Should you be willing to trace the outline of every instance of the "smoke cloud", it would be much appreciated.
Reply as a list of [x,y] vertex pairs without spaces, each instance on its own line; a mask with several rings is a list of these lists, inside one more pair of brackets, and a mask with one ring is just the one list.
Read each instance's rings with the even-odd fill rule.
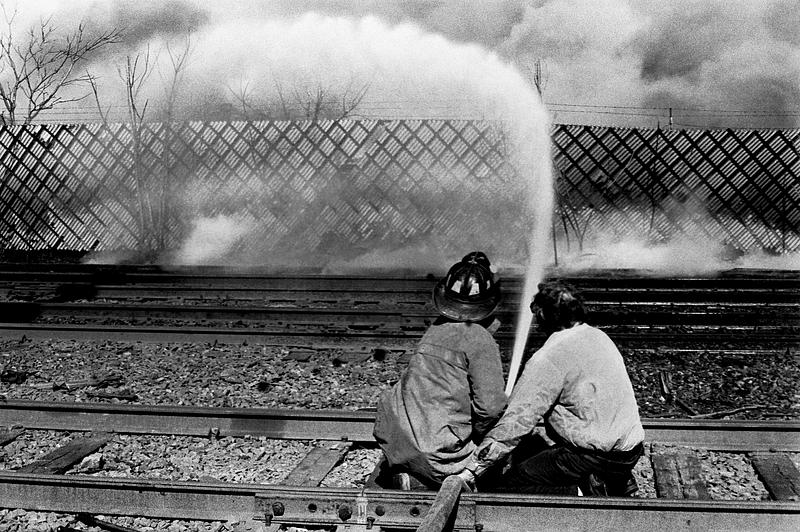
[[401,2],[385,1],[348,2],[339,0],[307,1],[300,0],[258,7],[259,2],[237,2],[239,13],[246,10],[261,16],[292,16],[310,9],[330,15],[364,16],[373,14],[391,23],[411,22],[456,42],[475,42],[516,63],[521,71],[531,73],[537,60],[541,66],[545,101],[552,102],[557,122],[644,126],[664,125],[664,113],[657,118],[643,116],[643,110],[571,108],[556,106],[560,103],[624,107],[673,107],[676,125],[740,127],[797,127],[800,121],[797,103],[800,99],[800,10],[794,0],[679,0],[667,2],[656,0],[504,0],[489,2],[465,2],[458,0]]
[[235,216],[219,215],[212,218],[199,218],[194,221],[194,225],[190,234],[176,254],[174,261],[179,264],[185,264],[202,265],[209,264],[213,265],[223,263],[227,260],[231,251],[257,224],[255,220],[247,218],[241,215]]
[[732,254],[731,250],[718,241],[699,235],[681,236],[664,243],[654,244],[643,238],[612,239],[601,235],[586,243],[583,250],[563,253],[559,256],[559,271],[576,272],[593,269],[632,269],[648,271],[655,275],[700,275],[737,268],[784,270],[800,270],[800,254],[794,253],[772,255],[759,250],[746,254]]
[[[551,107],[555,122],[650,127],[665,123],[666,112],[648,108],[672,108],[676,126],[723,127],[798,127],[800,123],[800,32],[800,11],[795,0],[591,0],[500,0],[491,2],[351,0],[220,0],[213,3],[196,0],[78,0],[70,1],[48,0],[18,3],[20,28],[48,14],[64,29],[82,19],[96,29],[123,28],[125,53],[149,43],[155,49],[195,31],[208,31],[221,39],[213,48],[195,47],[194,61],[206,62],[216,53],[233,60],[241,43],[271,37],[253,32],[255,27],[298,18],[312,11],[320,16],[353,18],[376,17],[389,25],[412,24],[427,32],[439,34],[452,42],[479,44],[531,77],[539,62],[544,99]],[[228,89],[198,86],[184,109],[193,118],[203,118],[196,104],[203,103],[210,118],[224,118],[233,104]],[[409,111],[399,103],[404,91],[371,91],[361,108],[372,115]],[[250,70],[257,62],[265,77],[280,75],[289,84],[274,58],[249,55]],[[439,92],[429,97],[452,116],[464,110]],[[119,82],[115,69],[99,64],[93,66],[106,73],[100,80],[110,84]],[[435,112],[429,107],[415,107],[417,116]],[[239,78],[230,71],[236,66],[232,61],[222,74]],[[375,80],[382,72],[372,72],[363,83]],[[359,42],[363,52],[369,54],[369,43]],[[300,59],[295,50],[282,50]],[[239,29],[226,34],[223,27]],[[290,75],[300,75],[295,67]]]
[[[373,105],[386,105],[381,113],[401,117],[425,115],[432,105],[445,100],[454,117],[482,118],[502,124],[512,165],[520,170],[525,179],[509,184],[495,203],[521,205],[520,218],[525,229],[523,240],[531,239],[527,249],[540,249],[545,245],[552,206],[552,183],[549,146],[550,121],[537,93],[513,65],[498,54],[476,44],[458,43],[407,22],[390,24],[370,15],[358,18],[309,13],[269,15],[242,17],[214,12],[202,17],[185,5],[179,20],[198,25],[189,38],[191,55],[180,78],[179,99],[174,106],[175,117],[209,120],[235,118],[245,96],[252,107],[266,108],[287,95],[313,93],[317,88],[341,94],[352,88],[366,87]],[[264,194],[263,201],[271,201],[267,192],[251,189],[233,195],[226,189],[215,208],[187,203],[182,207],[188,218],[195,220],[193,233],[172,260],[191,263],[228,260],[263,264],[265,260],[276,266],[305,263],[325,267],[311,252],[315,243],[299,240],[292,249],[282,250],[280,255],[237,247],[236,243],[258,229],[246,217],[236,216],[253,195]],[[168,34],[160,24],[134,26],[142,29],[129,42],[163,51],[154,55],[154,73],[143,86],[139,98],[155,110],[163,106],[169,91],[171,60],[165,49],[179,50],[185,38],[185,28]],[[360,260],[347,256],[328,256],[328,268],[375,268],[412,263],[435,247],[432,241],[392,242],[389,249],[368,249]],[[101,102],[124,102],[118,73],[119,63],[105,59],[90,66],[101,83],[98,91]],[[442,187],[467,197],[464,182],[455,175],[440,175],[431,184],[438,194]],[[127,4],[95,15],[95,20],[108,19],[110,25],[135,8]],[[335,195],[353,196],[344,181],[339,191],[329,183],[324,193],[331,203]],[[488,234],[495,223],[489,210],[469,213],[476,219],[485,219]],[[140,8],[142,18],[149,21],[159,13],[152,3]],[[496,246],[495,262],[509,261],[502,249],[511,247],[511,241]],[[483,248],[484,236],[475,234],[474,248]],[[539,277],[545,265],[540,259],[532,266]],[[304,215],[314,217],[313,200]],[[459,249],[455,260],[469,250]],[[223,211],[223,217],[208,214]]]

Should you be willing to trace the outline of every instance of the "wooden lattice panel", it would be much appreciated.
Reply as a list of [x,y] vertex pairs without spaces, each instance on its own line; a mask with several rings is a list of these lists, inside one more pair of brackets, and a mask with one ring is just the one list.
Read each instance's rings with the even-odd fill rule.
[[664,241],[677,234],[688,233],[704,236],[738,249],[763,249],[780,252],[799,250],[800,200],[798,130],[648,130],[569,126],[561,126],[554,131],[555,159],[559,175],[558,187],[558,213],[579,228],[621,236],[644,236],[655,242]]
[[[426,120],[345,120],[312,122],[194,122],[171,125],[151,124],[138,133],[126,125],[31,125],[0,128],[0,237],[5,247],[23,249],[135,248],[140,245],[175,248],[184,240],[198,217],[233,216],[251,226],[240,248],[287,254],[315,253],[346,256],[378,247],[396,247],[430,238],[455,250],[500,241],[512,248],[523,246],[528,232],[518,174],[507,159],[503,135],[487,122]],[[742,250],[798,251],[800,244],[799,130],[673,130],[556,126],[552,135],[558,194],[556,225],[559,232],[645,237],[660,242],[682,233],[699,234]]]

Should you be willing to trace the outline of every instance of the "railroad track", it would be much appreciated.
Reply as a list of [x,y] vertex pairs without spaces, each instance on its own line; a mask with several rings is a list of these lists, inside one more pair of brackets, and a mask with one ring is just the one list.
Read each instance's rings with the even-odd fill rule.
[[[430,275],[404,278],[303,275],[279,276],[256,273],[227,274],[213,268],[166,272],[156,268],[60,267],[29,265],[21,272],[0,264],[0,295],[9,300],[0,305],[0,337],[274,345],[291,352],[352,351],[360,356],[390,352],[409,355],[433,315],[429,296],[436,279]],[[494,494],[464,494],[456,521],[457,529],[523,530],[535,523],[543,528],[644,529],[798,529],[797,470],[783,452],[798,452],[796,422],[750,422],[645,420],[649,440],[667,446],[682,445],[750,454],[774,500],[765,502],[685,500],[686,493],[697,493],[698,485],[684,486],[679,479],[697,479],[697,474],[678,470],[687,467],[684,457],[654,454],[663,486],[658,500],[525,497]],[[800,273],[731,271],[712,278],[653,279],[623,270],[569,278],[585,292],[594,320],[625,350],[662,348],[672,354],[714,353],[743,358],[791,352],[800,344],[797,333]],[[294,524],[383,528],[415,528],[433,501],[433,494],[327,488],[99,478],[74,475],[20,473],[0,472],[0,503],[8,507],[96,514],[142,515],[170,519],[248,520],[255,525]],[[27,403],[10,401],[0,405],[0,425],[64,431],[159,434],[166,430],[189,436],[261,434],[269,438],[336,441],[333,457],[349,444],[371,442],[372,413],[361,412],[292,412],[165,407]],[[503,280],[506,299],[500,313],[507,323],[496,336],[504,350],[510,350],[521,282],[511,277]],[[528,347],[535,348],[544,340],[534,330]]]
[[[400,328],[407,327],[424,327],[434,314],[434,309],[384,309],[309,307],[282,307],[270,305],[232,305],[167,304],[117,302],[54,303],[50,302],[2,302],[0,306],[0,314],[6,322],[13,321],[23,322],[64,320],[69,318],[98,319],[114,317],[135,320],[149,319],[207,321],[241,321],[263,323],[305,323],[312,321],[327,325],[379,326]],[[791,328],[800,326],[800,315],[795,304],[734,306],[708,305],[695,305],[680,303],[649,305],[633,303],[622,306],[618,304],[589,303],[595,324],[610,327],[622,323],[626,325],[677,326],[721,326],[774,328]],[[503,308],[498,315],[507,323],[518,309]]]
[[[291,274],[281,275],[253,272],[227,273],[207,268],[185,268],[178,271],[162,271],[154,267],[94,267],[74,265],[51,268],[46,265],[27,265],[23,270],[13,269],[16,265],[0,264],[0,294],[29,299],[111,298],[118,299],[161,299],[177,297],[204,300],[224,298],[286,301],[326,301],[326,297],[339,301],[352,297],[367,300],[398,296],[399,300],[408,299],[411,304],[423,304],[429,301],[430,292],[438,277],[433,275],[393,276],[344,276]],[[581,289],[589,301],[608,302],[645,302],[758,303],[795,303],[799,300],[800,273],[789,271],[734,270],[707,277],[655,277],[643,272],[620,270],[600,270],[577,276],[560,276]],[[522,281],[520,277],[507,277],[502,279],[507,302],[517,303]]]
[[[77,438],[49,455],[15,471],[0,471],[0,506],[71,513],[144,516],[165,519],[244,521],[258,527],[285,525],[347,527],[351,530],[416,528],[431,507],[435,494],[431,492],[402,492],[393,490],[315,487],[351,445],[370,443],[374,413],[346,411],[260,410],[17,402],[0,404],[0,425],[20,426],[27,430],[93,431],[87,438]],[[486,493],[462,494],[455,519],[455,530],[508,531],[541,528],[610,530],[654,527],[658,530],[796,530],[800,522],[800,504],[796,499],[800,485],[800,474],[784,452],[800,452],[800,423],[646,419],[644,423],[648,441],[661,446],[659,453],[650,453],[659,494],[658,499],[631,499],[528,496]],[[157,435],[169,434],[224,437],[248,435],[282,439],[329,441],[329,445],[319,445],[278,485],[190,482],[55,474],[106,443],[109,432]],[[691,455],[671,452],[672,445],[748,453],[773,500],[759,502],[710,500]],[[0,432],[0,442],[6,443],[22,430]]]
[[[328,341],[352,344],[352,349],[368,346],[403,349],[420,337],[435,314],[429,298],[435,280],[432,276],[400,277],[279,276],[256,273],[223,274],[206,268],[166,273],[155,268],[63,267],[52,272],[38,268],[17,272],[1,265],[0,293],[12,300],[0,303],[0,335],[85,339],[99,337],[129,339],[133,336],[163,341],[299,343],[309,346]],[[780,351],[798,346],[800,319],[800,276],[792,272],[727,272],[711,278],[646,278],[627,271],[611,271],[567,279],[583,289],[594,323],[624,346],[665,345],[678,348],[691,346],[716,347],[732,341],[740,348]],[[513,341],[521,280],[504,279],[506,297],[498,315],[504,323],[496,337],[505,346]],[[542,340],[533,329],[529,343],[535,348]]]
[[[321,327],[315,324],[294,329],[270,330],[266,328],[252,328],[143,325],[145,326],[76,324],[34,324],[0,323],[0,337],[20,339],[62,339],[79,340],[172,343],[233,344],[254,344],[283,347],[290,351],[320,352],[335,349],[354,354],[395,352],[400,356],[408,355],[414,348],[421,335],[421,331],[384,331]],[[687,355],[694,353],[747,353],[757,357],[792,352],[800,343],[798,336],[791,332],[736,330],[729,328],[705,330],[668,330],[649,327],[633,328],[625,332],[610,332],[611,338],[623,349],[662,349]],[[502,351],[509,351],[513,344],[513,335],[501,332],[495,335]],[[528,350],[535,349],[543,343],[543,336],[533,333],[528,342]]]

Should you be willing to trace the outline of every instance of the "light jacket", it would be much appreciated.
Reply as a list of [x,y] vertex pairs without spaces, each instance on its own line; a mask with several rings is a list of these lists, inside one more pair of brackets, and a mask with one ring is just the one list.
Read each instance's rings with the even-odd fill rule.
[[389,464],[407,469],[422,479],[440,483],[449,475],[458,473],[463,469],[476,445],[501,415],[506,405],[502,369],[498,345],[490,334],[483,326],[473,323],[447,322],[433,325],[426,331],[400,380],[393,387],[382,394],[378,403],[374,435],[383,450]]
[[644,440],[644,435],[632,386],[621,355],[611,339],[602,331],[586,324],[579,324],[567,329],[553,333],[528,362],[512,393],[507,410],[501,419],[480,444],[467,468],[479,475],[489,467],[506,457],[525,435],[529,434],[543,417],[548,427],[568,445],[581,449],[600,451],[629,451]]

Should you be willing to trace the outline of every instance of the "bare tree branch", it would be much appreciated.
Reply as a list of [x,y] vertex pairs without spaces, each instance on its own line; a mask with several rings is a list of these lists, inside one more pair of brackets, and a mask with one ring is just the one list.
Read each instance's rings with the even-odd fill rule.
[[92,91],[97,109],[103,123],[103,125],[108,126],[108,116],[110,109],[103,111],[101,106],[100,99],[97,87],[96,78],[87,71],[86,75],[87,79]]
[[85,25],[81,23],[72,31],[62,37],[58,37],[58,30],[50,18],[42,19],[38,25],[29,29],[23,42],[18,42],[14,32],[17,10],[10,13],[1,1],[0,6],[5,23],[5,31],[0,34],[0,71],[9,74],[6,81],[0,83],[0,103],[4,109],[0,113],[0,121],[5,124],[15,124],[19,119],[20,103],[24,100],[26,107],[23,122],[30,123],[42,112],[63,104],[84,99],[89,94],[65,96],[64,89],[90,81],[90,76],[78,73],[77,67],[88,59],[91,54],[120,40],[120,32],[116,29],[103,32],[93,37],[88,37]]
[[288,105],[284,92],[282,84],[275,78],[274,83],[281,110],[281,115],[276,118],[288,119],[287,120],[291,118],[291,114]]
[[240,108],[240,113],[245,120],[259,120],[271,118],[271,108],[267,105],[259,105],[255,103],[255,99],[252,95],[248,82],[242,82],[238,90],[228,87],[237,104]]
[[339,119],[348,117],[360,106],[369,89],[369,84],[357,85],[353,79],[341,92],[320,82],[313,86],[297,84],[288,94],[282,82],[276,78],[273,78],[274,91],[271,103],[263,98],[257,98],[248,83],[242,83],[238,89],[228,87],[244,119],[278,119],[289,120],[299,118],[314,121],[325,119]]
[[132,57],[130,55],[126,56],[126,62],[124,68],[118,67],[117,70],[125,86],[127,107],[130,121],[134,126],[139,127],[144,120],[149,102],[149,100],[145,99],[141,108],[139,107],[140,103],[140,93],[145,83],[153,71],[153,62],[149,45],[143,53],[138,53]]
[[154,202],[151,196],[146,172],[144,166],[144,152],[143,143],[144,125],[149,99],[141,101],[140,93],[145,83],[152,73],[153,69],[153,62],[149,45],[145,51],[138,53],[134,56],[126,56],[125,64],[117,67],[117,71],[125,87],[127,109],[129,118],[132,141],[132,151],[133,163],[132,167],[135,190],[135,197],[138,203],[137,219],[139,226],[139,245],[141,250],[151,249],[153,245],[153,239],[158,237],[152,233],[157,226]]
[[352,112],[358,108],[369,90],[369,82],[358,87],[354,87],[355,80],[351,78],[350,82],[341,95],[341,106],[339,110],[339,118],[345,118],[351,115]]
[[172,45],[168,42],[166,45],[167,54],[170,61],[171,69],[167,80],[165,75],[159,71],[159,74],[165,87],[166,98],[163,111],[164,117],[167,122],[171,122],[174,120],[175,108],[179,91],[178,88],[183,79],[190,55],[192,51],[191,37],[187,34],[185,38],[181,49],[174,50]]

